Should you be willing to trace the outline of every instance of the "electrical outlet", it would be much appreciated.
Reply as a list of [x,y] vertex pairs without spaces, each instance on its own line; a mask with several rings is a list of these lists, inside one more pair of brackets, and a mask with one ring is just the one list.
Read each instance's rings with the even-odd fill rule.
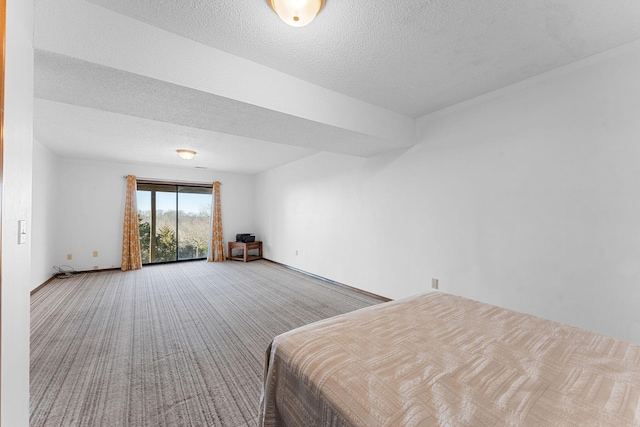
[[100,267],[98,265],[94,265],[93,268],[95,270],[96,270]]
[[298,256],[298,250],[296,250],[295,253],[296,256]]
[[73,255],[71,254],[67,254],[66,258],[67,260],[71,260],[73,259]]
[[433,289],[438,289],[439,285],[439,280],[436,278],[432,278],[431,285]]
[[93,257],[98,257],[98,251],[93,251]]

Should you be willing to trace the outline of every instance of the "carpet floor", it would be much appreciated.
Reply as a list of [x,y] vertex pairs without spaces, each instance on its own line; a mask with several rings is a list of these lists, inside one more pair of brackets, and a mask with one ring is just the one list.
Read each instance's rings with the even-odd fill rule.
[[67,279],[56,279],[31,296],[31,349],[30,372],[31,401],[30,414],[31,426],[222,426],[226,427],[256,425],[263,375],[264,351],[274,336],[302,325],[381,302],[377,299],[350,289],[328,283],[266,261],[209,263],[197,261],[153,266],[130,272],[113,271],[83,274]]

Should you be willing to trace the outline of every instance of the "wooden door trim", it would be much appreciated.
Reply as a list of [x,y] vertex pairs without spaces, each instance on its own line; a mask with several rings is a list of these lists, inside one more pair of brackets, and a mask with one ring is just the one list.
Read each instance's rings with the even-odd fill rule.
[[[2,319],[1,315],[2,299],[2,211],[3,179],[4,132],[4,104],[5,82],[5,59],[6,37],[6,0],[0,0],[0,84],[0,369],[2,363],[1,357],[2,353],[2,348],[1,323]],[[1,383],[1,368],[0,370],[0,385]],[[0,395],[0,405],[2,400]],[[0,406],[0,414],[2,409]]]

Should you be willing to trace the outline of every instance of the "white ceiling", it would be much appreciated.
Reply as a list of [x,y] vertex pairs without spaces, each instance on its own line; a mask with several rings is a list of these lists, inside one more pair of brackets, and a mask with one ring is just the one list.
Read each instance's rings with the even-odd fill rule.
[[178,166],[186,164],[175,156],[176,148],[192,148],[200,153],[190,165],[253,174],[322,151],[366,157],[411,145],[414,118],[640,38],[640,3],[636,0],[563,0],[509,1],[379,0],[374,3],[352,0],[327,0],[325,8],[309,26],[295,29],[282,23],[264,0],[36,0],[36,104],[34,122],[35,138],[62,156]]

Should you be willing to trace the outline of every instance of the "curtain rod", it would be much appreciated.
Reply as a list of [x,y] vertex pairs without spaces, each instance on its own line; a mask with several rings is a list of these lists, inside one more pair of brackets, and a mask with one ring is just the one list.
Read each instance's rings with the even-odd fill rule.
[[[169,185],[180,185],[201,186],[212,187],[212,183],[203,183],[184,181],[171,181],[154,179],[146,178],[140,178],[136,177],[136,181],[139,183],[162,184]],[[124,175],[123,178],[127,179],[129,175]],[[219,184],[222,185],[222,183]]]

